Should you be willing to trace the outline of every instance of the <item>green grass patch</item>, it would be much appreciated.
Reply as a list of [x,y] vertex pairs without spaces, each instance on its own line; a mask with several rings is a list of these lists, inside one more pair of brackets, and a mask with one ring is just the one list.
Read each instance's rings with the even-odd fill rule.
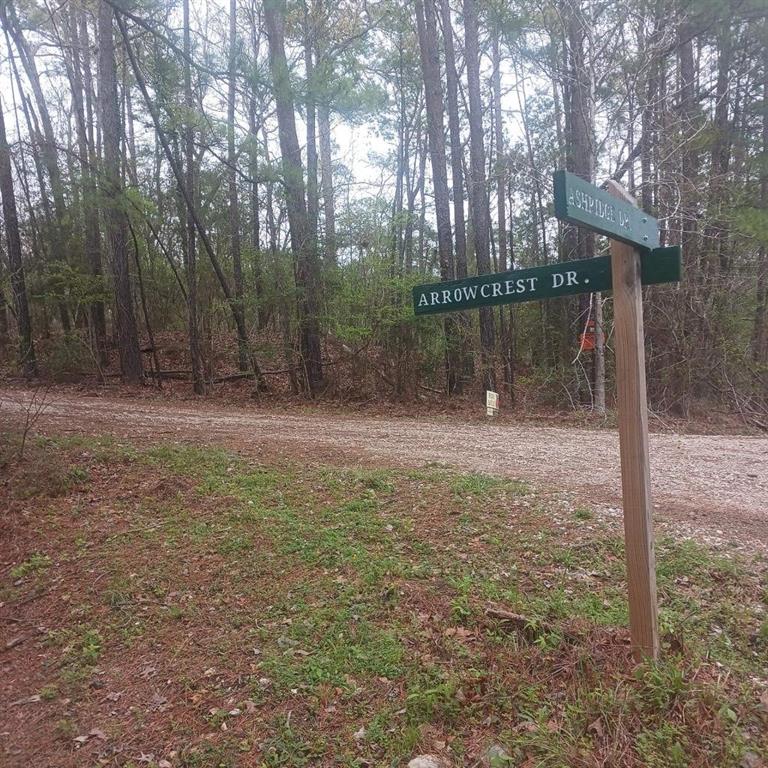
[[51,559],[48,555],[40,553],[33,553],[29,558],[11,570],[11,577],[14,579],[19,579],[38,572],[45,570],[51,566]]
[[[109,729],[133,734],[149,716],[145,708],[154,690],[166,689],[173,702],[166,725],[156,725],[164,743],[183,742],[174,761],[183,766],[403,765],[417,752],[439,751],[458,765],[477,764],[489,742],[500,745],[510,757],[494,764],[550,766],[667,766],[738,767],[748,751],[767,758],[761,738],[767,722],[758,705],[768,661],[767,581],[765,563],[730,557],[689,541],[662,538],[657,551],[662,660],[633,667],[626,650],[627,607],[623,540],[587,507],[574,510],[573,519],[591,525],[555,528],[546,500],[538,500],[523,483],[481,474],[460,474],[438,467],[407,471],[311,466],[279,460],[261,463],[222,449],[164,444],[142,450],[107,440],[35,441],[29,462],[41,471],[52,454],[74,473],[66,495],[89,483],[102,483],[94,494],[101,502],[74,505],[49,496],[42,505],[35,553],[9,571],[13,580],[52,570],[51,556],[61,565],[67,597],[44,615],[51,630],[39,649],[47,680],[37,688],[53,710],[62,696],[73,703],[58,727],[55,712],[41,724],[71,748],[73,723],[94,679],[130,691],[131,713],[121,700]],[[114,500],[94,464],[122,460],[120,498]],[[523,616],[524,626],[511,627],[488,616],[489,604]],[[11,611],[26,595],[3,592]],[[109,680],[121,668],[135,679]],[[14,464],[13,482],[26,482]]]
[[85,680],[99,661],[104,645],[102,634],[97,628],[84,624],[76,624],[67,628],[50,632],[46,640],[47,644],[60,650],[59,666],[61,683],[70,686],[75,685]]
[[456,498],[465,498],[469,496],[483,498],[494,492],[502,491],[511,495],[525,495],[529,493],[528,485],[520,481],[505,479],[480,473],[457,475],[451,483],[451,489]]

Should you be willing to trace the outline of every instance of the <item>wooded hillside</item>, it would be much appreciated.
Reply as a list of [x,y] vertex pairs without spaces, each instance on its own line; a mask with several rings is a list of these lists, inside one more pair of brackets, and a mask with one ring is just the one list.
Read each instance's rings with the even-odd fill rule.
[[768,421],[768,13],[761,0],[629,0],[612,4],[588,0],[371,0],[215,0],[74,0],[61,4],[24,0],[1,3],[0,190],[3,220],[0,259],[0,357],[5,375],[62,379],[93,377],[159,385],[170,378],[182,379],[199,395],[241,376],[259,393],[338,397],[476,396],[483,388],[498,389],[509,402],[606,410],[614,400],[611,294],[598,294],[416,319],[410,291],[413,285],[606,254],[608,241],[554,219],[551,172],[562,167],[596,184],[617,179],[661,225],[661,245],[682,245],[683,282],[644,289],[649,394],[654,408],[686,415],[700,407],[734,411],[761,425]]

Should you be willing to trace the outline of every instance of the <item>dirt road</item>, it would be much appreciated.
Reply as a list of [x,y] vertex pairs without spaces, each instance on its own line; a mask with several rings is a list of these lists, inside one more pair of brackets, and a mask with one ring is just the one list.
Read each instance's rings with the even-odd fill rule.
[[[529,481],[545,492],[558,494],[573,504],[585,504],[609,514],[616,514],[620,505],[619,440],[616,431],[540,426],[528,423],[488,425],[442,419],[425,420],[319,413],[292,415],[274,410],[231,408],[137,399],[56,394],[50,400],[37,426],[45,431],[72,434],[106,434],[145,441],[173,440],[217,444],[251,453],[283,451],[293,456],[369,464],[374,461],[395,465],[418,466],[436,462],[465,471],[476,471],[509,476]],[[735,544],[743,549],[768,551],[768,438],[759,437],[662,434],[650,435],[655,516],[663,528],[710,541]],[[5,414],[22,410],[23,392],[0,392],[0,426]]]

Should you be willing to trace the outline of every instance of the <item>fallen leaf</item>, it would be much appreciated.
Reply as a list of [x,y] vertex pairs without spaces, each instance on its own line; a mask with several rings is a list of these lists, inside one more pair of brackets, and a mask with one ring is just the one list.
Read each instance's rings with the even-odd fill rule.
[[556,720],[550,719],[547,723],[547,730],[551,733],[555,733],[559,731],[559,726]]
[[97,738],[101,740],[106,741],[107,737],[105,733],[101,729],[95,728],[88,732],[90,733],[84,735],[80,735],[74,738],[75,742],[81,745],[86,743],[89,739],[93,738]]
[[604,731],[600,717],[594,721],[588,726],[587,731],[595,734],[598,739],[602,739],[604,735]]

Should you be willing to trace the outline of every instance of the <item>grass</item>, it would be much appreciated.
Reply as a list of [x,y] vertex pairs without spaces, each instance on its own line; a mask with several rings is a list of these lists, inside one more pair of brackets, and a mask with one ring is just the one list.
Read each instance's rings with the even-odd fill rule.
[[504,491],[512,495],[525,495],[529,492],[528,485],[519,481],[512,481],[479,473],[473,473],[454,476],[450,484],[453,494],[458,498],[476,497],[480,498],[487,497],[491,492]]
[[[410,471],[306,466],[277,457],[259,462],[223,450],[164,444],[141,450],[109,440],[75,439],[33,442],[24,466],[11,466],[10,522],[21,545],[17,559],[0,588],[11,612],[33,626],[48,627],[40,639],[19,646],[26,655],[10,672],[20,698],[38,691],[43,709],[36,728],[49,764],[78,765],[70,747],[74,736],[99,726],[116,743],[133,740],[115,764],[136,766],[145,754],[183,766],[401,765],[418,752],[438,752],[455,765],[473,764],[494,743],[511,757],[496,763],[529,766],[739,766],[749,753],[766,758],[766,714],[759,705],[768,666],[768,584],[765,562],[740,560],[685,540],[662,539],[657,549],[664,654],[658,663],[631,664],[627,649],[627,611],[622,538],[586,508],[575,509],[556,529],[551,512],[523,483],[477,474],[459,475],[438,467]],[[38,483],[43,468],[75,478],[64,493],[51,494]],[[513,629],[485,613],[489,603],[526,616],[526,627]],[[103,745],[90,738],[82,747],[96,758]],[[35,516],[24,513],[33,498]]]
[[[46,638],[46,643],[60,650],[58,682],[64,687],[69,688],[87,678],[96,665],[101,655],[104,641],[100,631],[87,625],[78,624],[70,627],[49,632]],[[44,690],[58,690],[58,686],[48,684]]]
[[35,552],[26,560],[11,569],[11,575],[12,579],[20,579],[48,568],[51,564],[51,559],[47,555]]
[[594,519],[594,514],[592,510],[584,507],[577,507],[573,512],[573,517],[578,520],[582,521],[586,521]]

